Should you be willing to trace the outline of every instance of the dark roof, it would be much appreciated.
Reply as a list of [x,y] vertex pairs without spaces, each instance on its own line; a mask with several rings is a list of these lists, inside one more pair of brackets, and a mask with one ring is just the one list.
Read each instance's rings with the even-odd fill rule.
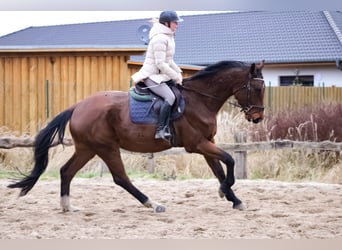
[[55,46],[59,47],[64,46],[84,47],[88,46],[93,47],[97,46],[101,47],[110,46],[118,46],[139,45],[141,48],[141,42],[137,39],[136,32],[137,28],[143,23],[148,21],[138,20],[116,21],[108,22],[86,23],[81,24],[59,25],[53,26],[31,27],[0,37],[0,48],[4,46],[16,46],[20,48],[22,46],[29,46],[37,48],[40,47],[51,47]]
[[[316,62],[327,62],[334,61],[338,58],[342,60],[342,12],[336,11],[284,11],[268,12],[238,12],[183,16],[184,21],[180,24],[176,36],[176,53],[175,60],[178,64],[199,65],[205,65],[224,60],[235,60],[249,62],[254,62],[265,59],[267,63]],[[88,46],[95,47],[117,46],[126,47],[136,47],[145,45],[137,38],[136,30],[142,25],[151,25],[148,19],[90,23],[37,27],[32,27],[0,37],[0,49],[29,47],[35,48],[44,47],[84,47]],[[132,56],[132,60],[143,60],[144,57]]]

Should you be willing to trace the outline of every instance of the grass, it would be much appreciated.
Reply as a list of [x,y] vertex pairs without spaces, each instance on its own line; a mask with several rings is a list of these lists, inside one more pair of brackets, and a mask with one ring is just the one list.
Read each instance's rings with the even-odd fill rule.
[[[342,142],[342,103],[326,103],[316,106],[304,107],[297,110],[287,111],[283,111],[269,118],[261,124],[257,126],[250,132],[251,141],[264,141],[282,139],[287,139],[297,141],[313,141],[317,142],[327,140],[335,142]],[[253,178],[270,178],[278,180],[293,181],[300,180],[317,181],[321,181],[337,183],[342,183],[341,162],[341,156],[340,152],[327,151],[323,150],[288,150],[268,151],[262,152],[263,158],[269,160],[262,163],[257,161],[261,154],[253,158],[251,165],[256,163],[259,167],[253,167],[250,175]]]
[[[278,138],[297,140],[312,140],[330,139],[334,141],[341,141],[342,136],[341,125],[342,104],[327,104],[326,106],[312,107],[310,112],[306,110],[280,113],[270,117],[260,124],[247,123],[242,113],[226,105],[218,115],[218,132],[215,138],[217,143],[234,142],[234,134],[238,131],[245,131],[248,135],[248,141],[270,140]],[[316,181],[332,183],[342,183],[342,174],[341,155],[334,152],[307,150],[294,150],[285,149],[254,152],[249,152],[247,159],[249,179],[267,179],[287,181]],[[215,178],[202,156],[195,154],[183,154],[154,157],[155,169],[151,172],[151,163],[146,155],[123,153],[122,158],[128,174],[131,179],[143,178],[165,180],[200,178]],[[15,148],[7,150],[0,150],[0,178],[11,178],[11,174],[19,169],[23,172],[29,172],[33,165],[31,148]],[[58,146],[50,149],[49,156],[50,160],[47,170],[41,179],[59,178],[59,169],[71,156],[74,151],[74,147],[66,147]],[[78,178],[93,178],[101,175],[101,161],[96,157],[77,173]],[[321,133],[321,129],[328,130]]]

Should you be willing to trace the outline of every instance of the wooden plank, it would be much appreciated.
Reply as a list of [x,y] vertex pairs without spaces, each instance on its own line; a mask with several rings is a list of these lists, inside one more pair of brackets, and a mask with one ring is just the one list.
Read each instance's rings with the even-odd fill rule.
[[[268,150],[289,149],[312,149],[323,150],[338,151],[342,151],[342,142],[323,141],[319,142],[293,141],[287,140],[278,140],[274,141],[255,142],[241,143],[223,143],[217,144],[218,147],[228,152],[231,151],[263,151]],[[14,141],[16,145],[30,147],[34,144],[27,144],[20,138],[14,136],[10,137],[2,136],[4,137],[0,137],[0,148],[7,143],[10,144]],[[171,149],[155,153],[153,155],[169,155],[187,153],[183,148],[171,148]],[[72,145],[72,138],[65,138],[63,139],[69,143],[65,143],[70,146]],[[136,153],[130,152],[133,154],[139,154],[141,153]],[[128,152],[130,151],[121,150],[124,152]],[[34,140],[33,137],[30,139]],[[27,140],[27,138],[24,139]]]
[[128,74],[127,65],[127,64],[124,57],[120,57],[120,71],[119,69],[120,75],[120,83],[119,81],[120,86],[120,90],[127,91],[129,90],[129,85],[131,76]]
[[21,128],[21,132],[25,133],[29,132],[30,117],[29,116],[29,104],[30,106],[29,99],[29,59],[28,57],[24,57],[22,58],[21,59],[21,84],[22,94],[20,98],[21,98],[22,105],[21,110],[21,123],[22,121]]
[[[20,147],[32,147],[34,146],[35,138],[33,137],[15,137],[11,136],[13,137],[0,137],[0,148],[6,149],[10,149]],[[71,146],[74,144],[73,143],[72,139],[65,138],[63,142],[65,146]],[[58,141],[54,141],[52,145],[52,146],[56,146],[60,144],[56,142]]]
[[83,71],[84,77],[84,87],[83,85],[84,90],[83,95],[84,93],[84,97],[90,96],[91,94],[91,71],[90,73],[91,58],[89,56],[85,56],[87,57],[84,57],[84,73]]
[[91,80],[90,85],[91,93],[89,94],[93,94],[97,92],[98,92],[98,62],[97,57],[93,56],[91,57],[90,66],[90,73],[91,71],[90,80]]
[[39,93],[38,91],[37,80],[38,76],[37,72],[38,68],[37,67],[38,61],[36,57],[30,57],[29,60],[29,127],[29,131],[32,132],[39,130],[39,127],[37,127],[38,118],[37,114],[38,106],[38,100],[37,102],[38,97],[37,93]]
[[113,56],[113,90],[120,90],[119,83],[120,85],[120,61],[118,56]]
[[60,112],[62,111],[62,105],[60,101],[61,93],[61,73],[60,75],[61,67],[61,57],[54,57],[53,70],[53,80],[51,84],[52,85],[51,87],[53,94],[51,97],[52,109],[51,118],[55,116]]
[[108,90],[112,90],[113,88],[113,64],[112,57],[110,56],[106,56],[105,61],[106,72],[105,73],[105,89]]
[[6,125],[5,122],[5,84],[5,62],[4,58],[0,58],[0,126],[2,126]]
[[84,99],[84,71],[83,58],[85,57],[77,56],[76,61],[76,98],[75,102],[79,102],[80,100]]
[[13,119],[12,124],[13,129],[17,131],[21,131],[21,126],[22,122],[21,118],[22,106],[22,100],[21,95],[22,97],[22,88],[21,84],[22,78],[21,80],[22,75],[21,64],[21,59],[19,58],[13,58],[13,72],[9,72],[13,74],[13,83],[11,84],[15,85],[13,89],[13,99],[14,97],[13,104],[13,111],[12,115]]
[[69,73],[68,75],[69,69],[68,58],[67,56],[63,56],[62,58],[61,56],[61,63],[60,68],[61,66],[60,75],[61,73],[60,84],[60,92],[59,101],[62,103],[60,112],[68,107],[69,100],[68,99],[68,89]]
[[13,58],[5,58],[5,62],[4,66],[5,70],[4,93],[5,101],[4,118],[4,125],[6,125],[10,127],[10,129],[17,129],[12,126],[13,124],[14,119],[13,115],[14,111],[14,102],[13,89],[14,85],[13,80]]
[[[226,151],[262,151],[267,150],[288,149],[286,148],[295,149],[310,149],[325,150],[338,151],[342,151],[342,142],[330,142],[332,141],[313,142],[293,141],[287,140],[279,140],[275,141],[258,142],[242,143],[221,143],[216,145]],[[182,148],[173,148],[168,150],[156,153],[153,154],[157,155],[181,154],[186,151]]]
[[[235,173],[235,177],[238,179],[247,179],[247,151],[235,151],[234,153],[235,165],[235,169],[236,169]],[[234,137],[235,143],[246,143],[247,138],[247,134],[244,132],[238,132],[234,134]]]
[[68,61],[68,79],[66,83],[66,89],[68,98],[66,99],[68,100],[65,108],[66,108],[76,103],[76,62],[76,58],[73,56],[69,56],[67,57]]
[[98,90],[96,91],[103,91],[107,90],[106,87],[106,81],[105,83],[106,77],[106,73],[107,69],[105,63],[105,59],[102,55],[101,57],[98,57],[98,61],[97,78],[98,86]]
[[45,57],[38,57],[37,60],[37,96],[37,119],[38,129],[41,129],[46,123],[46,93],[47,95],[46,88],[46,78],[45,69],[46,71],[45,62]]
[[46,68],[46,72],[45,81],[47,94],[46,99],[46,111],[45,116],[46,121],[49,121],[50,117],[52,117],[53,111],[54,108],[52,104],[53,94],[53,65],[55,61],[55,58],[51,57],[45,57],[46,63],[45,62]]

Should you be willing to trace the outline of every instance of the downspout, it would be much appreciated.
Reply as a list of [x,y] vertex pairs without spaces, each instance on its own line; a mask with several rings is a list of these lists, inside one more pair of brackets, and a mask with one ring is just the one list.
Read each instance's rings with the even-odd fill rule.
[[[337,37],[342,47],[342,34],[340,30],[336,24],[334,20],[329,12],[330,11],[323,11],[323,13],[328,22],[330,26],[333,30]],[[342,70],[342,65],[340,64],[340,60],[342,59],[336,58],[336,65],[337,69]]]

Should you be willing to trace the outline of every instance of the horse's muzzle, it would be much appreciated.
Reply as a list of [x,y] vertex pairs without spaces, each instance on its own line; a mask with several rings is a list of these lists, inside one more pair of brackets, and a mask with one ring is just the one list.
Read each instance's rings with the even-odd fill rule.
[[255,112],[257,113],[250,114],[246,114],[245,117],[249,122],[252,122],[256,124],[262,121],[264,117],[264,116],[263,112]]
[[258,119],[253,119],[252,122],[256,124],[262,121],[264,119],[260,118],[256,118]]

